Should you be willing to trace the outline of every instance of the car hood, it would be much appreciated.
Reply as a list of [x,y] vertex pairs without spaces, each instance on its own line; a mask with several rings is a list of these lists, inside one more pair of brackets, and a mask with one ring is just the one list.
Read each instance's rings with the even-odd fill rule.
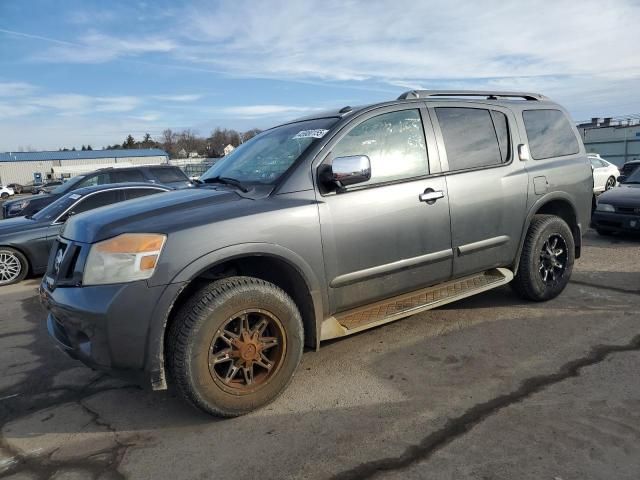
[[211,222],[231,211],[237,203],[255,203],[252,199],[242,197],[233,191],[225,189],[198,188],[196,189],[183,189],[145,197],[96,209],[70,218],[67,222],[61,234],[64,238],[80,242],[92,243],[124,233],[138,232],[151,233],[168,233],[195,225]]
[[598,202],[617,205],[640,206],[640,184],[621,184],[619,187],[611,189],[601,194],[598,198]]
[[0,236],[9,235],[16,233],[20,233],[32,230],[35,230],[43,227],[43,223],[36,221],[32,219],[28,219],[24,217],[16,217],[14,218],[5,219],[0,221]]
[[55,194],[43,194],[41,195],[35,195],[30,197],[26,197],[5,202],[4,201],[4,205],[8,207],[14,204],[18,204],[27,199],[29,202],[28,206],[24,208],[31,209],[35,207],[39,207],[42,208],[47,205],[58,199],[61,195]]

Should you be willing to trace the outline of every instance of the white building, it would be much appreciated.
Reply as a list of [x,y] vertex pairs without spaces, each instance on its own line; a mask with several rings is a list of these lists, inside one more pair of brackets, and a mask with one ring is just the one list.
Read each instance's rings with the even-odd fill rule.
[[31,152],[12,152],[0,153],[0,184],[16,183],[24,184],[35,181],[37,183],[53,179],[67,178],[105,167],[158,164],[168,163],[168,154],[160,149],[124,149],[120,150],[57,151]]

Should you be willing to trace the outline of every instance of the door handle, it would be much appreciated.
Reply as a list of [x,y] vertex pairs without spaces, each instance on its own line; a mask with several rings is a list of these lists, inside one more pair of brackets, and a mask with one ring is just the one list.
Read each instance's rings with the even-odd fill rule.
[[444,198],[444,191],[436,191],[432,189],[427,189],[424,193],[420,194],[419,197],[420,201],[426,202],[428,204],[432,204],[439,199]]

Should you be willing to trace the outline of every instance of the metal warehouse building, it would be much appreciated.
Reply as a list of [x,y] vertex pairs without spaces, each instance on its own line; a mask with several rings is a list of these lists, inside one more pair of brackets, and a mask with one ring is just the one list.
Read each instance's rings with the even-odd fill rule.
[[4,184],[17,183],[24,184],[39,179],[44,182],[48,180],[66,178],[106,167],[158,164],[168,163],[168,154],[160,149],[123,149],[119,150],[58,151],[28,152],[12,152],[0,153],[0,183]]
[[577,125],[582,137],[587,152],[599,153],[603,158],[619,166],[630,160],[640,159],[640,115],[633,115],[625,117],[592,118],[590,122],[584,122]]

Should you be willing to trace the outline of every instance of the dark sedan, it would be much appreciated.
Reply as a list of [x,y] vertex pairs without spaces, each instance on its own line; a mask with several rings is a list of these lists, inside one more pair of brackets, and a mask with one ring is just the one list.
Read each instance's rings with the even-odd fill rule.
[[634,170],[624,181],[618,188],[611,189],[603,193],[598,197],[596,209],[592,217],[592,227],[596,229],[599,234],[606,235],[616,232],[631,232],[640,233],[640,168]]
[[146,183],[122,183],[85,187],[66,194],[32,216],[9,219],[0,222],[0,286],[18,282],[25,278],[28,273],[41,275],[46,269],[51,245],[59,233],[64,223],[70,216],[123,201],[172,190],[171,187]]

